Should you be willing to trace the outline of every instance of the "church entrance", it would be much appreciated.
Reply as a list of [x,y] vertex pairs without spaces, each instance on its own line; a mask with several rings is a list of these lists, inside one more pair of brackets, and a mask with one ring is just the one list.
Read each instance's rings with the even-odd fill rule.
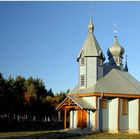
[[80,129],[85,128],[87,127],[87,111],[85,110],[77,110],[77,128],[82,128]]

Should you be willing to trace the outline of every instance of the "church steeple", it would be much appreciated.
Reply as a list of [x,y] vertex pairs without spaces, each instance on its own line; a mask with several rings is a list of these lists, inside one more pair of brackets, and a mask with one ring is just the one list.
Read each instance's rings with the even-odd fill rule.
[[105,59],[103,52],[100,47],[93,32],[94,30],[94,26],[92,21],[92,17],[90,17],[90,21],[88,27],[88,35],[79,54],[77,58],[77,60],[79,63],[79,87],[82,88],[87,88],[96,83],[98,79],[102,78],[103,76],[103,62]]
[[90,17],[90,21],[88,27],[88,35],[80,52],[77,58],[77,61],[79,61],[79,58],[82,56],[86,57],[89,56],[95,56],[102,57],[103,61],[105,60],[105,57],[102,50],[101,49],[98,42],[97,41],[95,36],[93,32],[94,28],[93,22],[92,21],[92,17]]

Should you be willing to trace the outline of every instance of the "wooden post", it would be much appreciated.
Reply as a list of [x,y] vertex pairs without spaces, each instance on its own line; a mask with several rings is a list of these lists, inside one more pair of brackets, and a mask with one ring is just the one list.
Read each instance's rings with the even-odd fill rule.
[[61,120],[61,113],[59,109],[58,114],[58,122],[62,121]]
[[97,118],[98,106],[98,99],[96,95],[96,105],[95,118],[95,122],[94,131],[98,130],[97,129]]
[[81,114],[82,112],[81,116],[82,120],[81,125],[81,129],[83,129],[83,110],[80,111],[82,111]]
[[64,110],[64,129],[66,129],[66,107]]

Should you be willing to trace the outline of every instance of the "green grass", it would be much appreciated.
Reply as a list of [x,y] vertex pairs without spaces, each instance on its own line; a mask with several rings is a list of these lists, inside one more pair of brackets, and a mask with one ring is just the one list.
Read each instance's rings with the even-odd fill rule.
[[56,138],[63,139],[69,139],[67,138],[76,139],[140,139],[140,134],[135,134],[121,133],[117,134],[105,133],[99,133],[99,132],[91,134],[85,134],[81,135],[75,134],[69,134],[63,131],[64,130],[59,131],[61,130],[49,130],[51,131],[47,130],[49,131],[37,131],[21,132],[1,132],[0,134],[0,138],[28,138],[33,139],[31,138],[37,139],[37,138],[54,139],[58,139]]
[[0,132],[0,138],[5,137],[19,137],[32,136],[46,134],[47,135],[49,133],[58,132],[54,130],[55,131],[52,130],[50,131],[36,131],[22,132]]
[[79,136],[72,137],[76,139],[82,139],[80,138],[84,139],[82,138],[87,139],[140,139],[140,134],[136,134],[122,133],[114,134],[110,133],[106,133],[96,132],[97,133],[83,135]]
[[75,136],[76,136],[78,135],[69,134],[65,132],[62,130],[48,130],[46,131],[37,131],[21,132],[0,132],[0,138],[4,138],[8,139],[12,138],[16,139],[17,138],[31,138],[35,139],[40,138],[54,138],[52,139],[61,138],[67,138]]

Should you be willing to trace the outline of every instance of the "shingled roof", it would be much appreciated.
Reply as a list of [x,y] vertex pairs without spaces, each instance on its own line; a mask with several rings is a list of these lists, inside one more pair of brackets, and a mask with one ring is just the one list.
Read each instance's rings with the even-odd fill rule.
[[116,69],[112,69],[111,71],[102,78],[96,82],[97,83],[92,86],[88,88],[83,89],[79,89],[79,87],[78,86],[74,88],[74,89],[70,91],[68,95],[81,93],[109,93],[126,94],[136,94],[140,95],[140,82],[135,79],[130,73],[123,71],[118,70]]

